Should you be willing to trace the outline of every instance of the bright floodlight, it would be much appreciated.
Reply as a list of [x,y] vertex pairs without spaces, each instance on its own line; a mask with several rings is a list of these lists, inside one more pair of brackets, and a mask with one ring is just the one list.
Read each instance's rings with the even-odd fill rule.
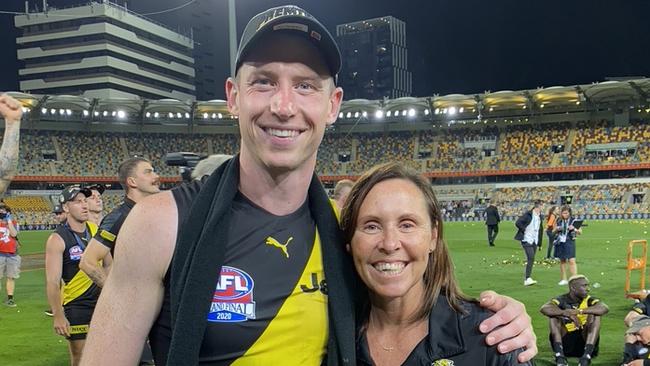
[[455,115],[457,111],[456,108],[457,107],[450,107],[448,110],[448,114],[451,115]]
[[185,118],[190,118],[190,115],[187,111],[185,114]]
[[148,119],[149,118],[151,117],[151,113],[150,112],[146,112],[145,115]]
[[207,119],[209,118],[209,114],[205,112],[203,114],[203,119]]
[[123,119],[127,116],[126,115],[125,111],[121,110],[120,110],[118,111],[117,112],[117,116],[119,119]]
[[169,118],[172,119],[174,118],[174,114],[171,112],[169,112],[168,115]]
[[387,117],[391,117],[391,113],[393,113],[391,111],[387,111],[386,115]]
[[351,118],[352,115],[351,112],[347,112],[346,117],[347,118]]
[[47,109],[46,108],[42,108],[41,111],[42,114],[46,114],[47,113]]
[[223,117],[222,113],[218,113],[217,117],[220,119],[224,118]]
[[375,118],[378,119],[383,119],[384,115],[384,112],[381,110],[377,110],[375,113]]
[[179,111],[176,116],[178,117],[176,118],[182,118],[182,115]]
[[217,114],[216,113],[212,113],[211,117],[213,118],[211,119],[216,119],[217,118]]
[[460,107],[458,111],[459,113],[463,113],[464,111],[464,107]]
[[409,117],[413,117],[417,114],[416,113],[415,109],[412,108],[408,110],[408,115]]
[[434,114],[438,115],[440,113],[440,109],[438,108],[437,107],[434,111]]
[[89,116],[89,111],[87,110],[83,110],[83,116]]
[[402,110],[402,116],[406,116],[408,112],[407,110]]
[[93,113],[95,117],[99,116],[100,112],[98,111],[94,111],[94,113]]
[[354,113],[354,117],[357,118],[359,118],[360,113],[358,111]]
[[430,110],[428,108],[424,110],[424,115],[427,116],[430,114]]
[[367,118],[368,114],[367,111],[363,111],[362,113],[362,117]]
[[65,114],[65,110],[63,109],[59,109],[59,113],[60,115],[64,115]]
[[154,118],[158,118],[159,117],[159,113],[157,112],[156,112],[153,114]]
[[102,117],[107,117],[108,115],[108,111],[103,111],[102,115],[104,116]]
[[66,114],[67,116],[71,116],[72,115],[72,111],[70,109],[66,109]]
[[344,113],[342,112],[339,113],[339,118],[343,118],[344,117]]

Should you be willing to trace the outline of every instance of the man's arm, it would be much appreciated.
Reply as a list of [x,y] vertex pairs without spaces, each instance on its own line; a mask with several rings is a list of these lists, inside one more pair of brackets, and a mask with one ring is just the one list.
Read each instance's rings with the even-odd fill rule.
[[637,318],[642,316],[643,314],[638,313],[637,311],[632,310],[628,312],[629,313],[625,316],[624,321],[626,327],[629,327],[633,321]]
[[20,103],[10,96],[3,93],[0,97],[0,116],[5,120],[5,128],[3,140],[0,149],[0,194],[4,193],[8,187],[16,172],[17,168],[19,144],[20,123],[22,116],[22,107]]
[[95,284],[101,288],[103,288],[109,269],[104,267],[103,261],[107,260],[106,258],[110,256],[110,249],[105,246],[95,239],[91,239],[82,256],[79,265],[80,269],[88,275]]
[[[114,262],[95,310],[81,361],[81,365],[120,365],[137,364],[148,333],[161,307],[164,293],[163,280],[171,260],[176,240],[178,214],[171,192],[164,192],[145,198],[132,209],[120,231],[117,241]],[[106,352],[106,350],[119,350],[119,352]]]
[[61,293],[62,261],[62,256],[65,249],[65,245],[61,237],[57,234],[53,233],[49,237],[46,243],[45,268],[46,268],[46,289],[48,301],[53,314],[53,325],[55,333],[62,336],[70,337],[69,328],[69,323],[65,315],[62,304]]
[[569,317],[573,315],[577,314],[577,311],[570,309],[564,310],[554,303],[549,301],[540,308],[540,312],[544,315],[548,317]]
[[608,313],[609,309],[607,305],[602,302],[599,302],[586,308],[582,310],[582,313],[585,314],[598,316],[602,316]]
[[17,237],[18,233],[18,231],[11,216],[9,214],[6,218],[7,222],[7,226],[10,236],[15,237],[13,238]]
[[480,306],[496,313],[484,321],[480,325],[480,332],[487,333],[486,342],[490,345],[498,344],[498,351],[502,353],[506,353],[522,348],[526,348],[526,350],[518,355],[519,362],[525,362],[531,360],[537,353],[536,336],[533,330],[530,317],[527,313],[524,304],[509,297],[498,294],[492,291],[483,291],[480,296]]

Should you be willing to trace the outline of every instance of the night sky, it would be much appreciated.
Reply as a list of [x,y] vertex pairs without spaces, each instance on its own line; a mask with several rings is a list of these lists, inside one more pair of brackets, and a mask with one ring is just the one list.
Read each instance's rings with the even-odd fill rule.
[[[413,96],[478,93],[483,91],[516,90],[559,85],[571,85],[602,81],[607,77],[642,76],[650,77],[650,0],[509,0],[499,1],[477,0],[294,0],[289,2],[304,8],[318,18],[334,33],[337,24],[389,15],[394,16],[406,22],[409,67],[413,74]],[[17,32],[13,25],[13,16],[0,14],[0,63],[3,73],[0,83],[0,90],[18,90],[15,39]],[[214,30],[222,34],[223,57],[216,69],[222,71],[213,77],[224,81],[229,71],[226,0],[213,0],[223,12],[214,22]],[[266,8],[289,3],[275,0],[237,0],[238,32],[242,31],[248,19]],[[190,0],[132,0],[127,2],[130,9],[142,13],[162,10],[184,4]],[[150,17],[171,26],[188,28],[189,24],[178,24],[180,17],[175,12]],[[0,4],[0,11],[23,11],[25,1],[3,0]],[[85,0],[49,0],[50,5],[79,4]],[[30,0],[31,4],[41,6],[42,0]]]

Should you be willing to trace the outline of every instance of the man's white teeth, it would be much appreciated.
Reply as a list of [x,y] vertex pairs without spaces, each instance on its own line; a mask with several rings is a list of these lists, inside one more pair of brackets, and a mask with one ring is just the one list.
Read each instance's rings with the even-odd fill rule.
[[394,262],[390,263],[382,262],[383,263],[378,263],[373,266],[379,271],[388,274],[399,274],[404,269],[405,265],[403,262]]
[[295,130],[284,130],[269,128],[267,128],[266,131],[269,134],[276,137],[282,137],[284,138],[289,137],[293,137],[298,136],[299,132]]

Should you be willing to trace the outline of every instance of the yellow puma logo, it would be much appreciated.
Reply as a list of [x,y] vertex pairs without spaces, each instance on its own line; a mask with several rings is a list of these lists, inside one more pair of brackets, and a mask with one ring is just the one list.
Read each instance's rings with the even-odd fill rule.
[[281,249],[284,254],[287,258],[289,258],[289,254],[287,248],[288,244],[292,241],[293,237],[290,237],[285,244],[282,244],[272,237],[270,237],[270,236],[266,238],[265,244],[273,246],[278,248]]

